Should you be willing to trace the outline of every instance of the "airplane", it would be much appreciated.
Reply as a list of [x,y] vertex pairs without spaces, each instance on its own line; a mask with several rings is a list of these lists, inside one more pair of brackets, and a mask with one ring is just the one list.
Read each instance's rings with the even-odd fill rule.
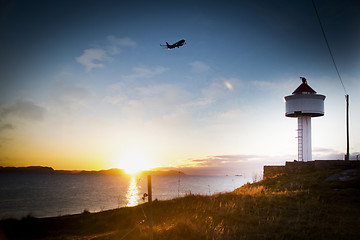
[[165,47],[167,47],[168,50],[176,48],[176,47],[179,48],[179,47],[184,45],[185,44],[186,44],[185,40],[183,39],[175,43],[170,45],[170,43],[169,45],[167,41],[166,44],[167,45],[161,45],[160,43],[160,46]]

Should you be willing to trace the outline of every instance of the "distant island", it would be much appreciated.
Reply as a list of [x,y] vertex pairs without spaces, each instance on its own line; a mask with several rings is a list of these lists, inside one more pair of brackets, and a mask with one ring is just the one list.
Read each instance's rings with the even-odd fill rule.
[[[113,174],[126,175],[125,171],[121,169],[114,168],[106,170],[93,171],[81,170],[55,170],[51,167],[41,166],[16,167],[4,167],[0,166],[0,174],[3,173],[20,173],[43,174]],[[156,169],[156,170],[143,171],[139,174],[146,175],[186,175],[183,172],[174,170],[160,170]]]

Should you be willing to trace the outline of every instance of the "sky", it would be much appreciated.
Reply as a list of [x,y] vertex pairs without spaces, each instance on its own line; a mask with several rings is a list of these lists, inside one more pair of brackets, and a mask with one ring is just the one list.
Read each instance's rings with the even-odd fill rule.
[[[312,119],[312,137],[313,159],[343,159],[346,149],[345,94],[350,94],[350,158],[354,159],[360,151],[359,103],[360,47],[360,2],[347,0],[315,1],[325,32],[345,88],[341,84],[334,67],[311,1],[268,1],[264,0],[240,1],[40,1],[22,1],[2,0],[0,7],[0,166],[50,166],[56,169],[73,169],[96,170],[116,167],[142,169],[160,167],[180,169],[189,174],[261,174],[263,164],[280,164],[297,159],[297,121],[293,118],[285,118],[284,96],[290,95],[301,83],[300,77],[306,77],[310,86],[325,97],[325,116]],[[185,38],[186,45],[168,51],[159,44],[174,43]]]

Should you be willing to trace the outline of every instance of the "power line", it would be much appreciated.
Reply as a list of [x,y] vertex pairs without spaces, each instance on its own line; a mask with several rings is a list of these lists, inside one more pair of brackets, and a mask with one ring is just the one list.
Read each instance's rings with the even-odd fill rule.
[[315,4],[314,0],[312,0],[312,2],[317,18],[322,31],[323,35],[324,38],[329,52],[333,63],[338,76],[344,90],[346,96],[347,95],[348,95],[343,82],[342,80],[339,72],[333,55],[329,44],[327,38],[321,21]]
[[336,64],[335,61],[335,60],[328,42],[325,32],[318,13],[314,0],[312,0],[312,2],[316,15],[324,37],[329,52],[335,68],[345,93],[346,103],[346,142],[347,147],[346,151],[345,160],[349,161],[348,160],[350,159],[349,148],[349,96],[346,90],[342,80]]

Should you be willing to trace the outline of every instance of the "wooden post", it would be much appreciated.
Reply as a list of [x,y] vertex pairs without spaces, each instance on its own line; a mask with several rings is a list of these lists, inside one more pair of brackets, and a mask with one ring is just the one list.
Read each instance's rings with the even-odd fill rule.
[[345,159],[347,161],[349,161],[350,158],[349,153],[349,96],[350,95],[346,94],[346,121],[347,137],[347,151]]
[[178,181],[178,199],[179,197],[180,183],[180,171],[177,173],[179,174]]
[[148,190],[148,199],[150,211],[149,216],[149,232],[150,240],[153,240],[153,225],[152,202],[152,190],[151,179],[151,175],[149,175],[147,176]]

